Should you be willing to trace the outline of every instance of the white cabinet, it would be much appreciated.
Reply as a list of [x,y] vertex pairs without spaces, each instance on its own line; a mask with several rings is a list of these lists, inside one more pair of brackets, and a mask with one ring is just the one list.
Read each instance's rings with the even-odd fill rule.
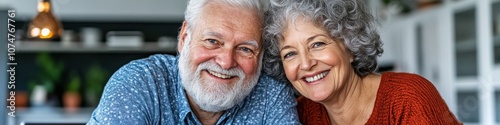
[[461,121],[467,124],[500,124],[500,0],[445,0],[442,4],[435,7],[424,9],[407,15],[399,16],[392,16],[381,28],[383,41],[391,46],[385,46],[384,49],[389,50],[392,54],[396,71],[401,71],[417,73],[425,77],[434,83],[450,108]]

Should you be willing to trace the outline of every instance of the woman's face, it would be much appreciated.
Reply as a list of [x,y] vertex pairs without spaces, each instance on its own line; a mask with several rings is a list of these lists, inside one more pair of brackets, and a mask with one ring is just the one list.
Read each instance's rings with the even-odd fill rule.
[[348,79],[353,72],[350,63],[352,59],[350,55],[346,50],[344,45],[341,41],[337,41],[331,38],[323,29],[316,26],[311,22],[298,18],[294,24],[289,23],[283,34],[284,39],[280,43],[280,54],[286,75],[287,78],[300,93],[313,101],[320,102],[332,97],[336,93],[347,84]]

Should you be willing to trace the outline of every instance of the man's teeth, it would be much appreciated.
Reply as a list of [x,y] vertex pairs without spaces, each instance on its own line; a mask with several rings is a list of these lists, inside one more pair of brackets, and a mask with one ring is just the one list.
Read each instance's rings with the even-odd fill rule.
[[322,73],[321,73],[312,77],[308,77],[304,79],[308,82],[312,82],[316,81],[325,77],[328,72],[324,72]]
[[219,73],[213,71],[207,70],[209,73],[217,77],[225,79],[231,78],[231,76]]

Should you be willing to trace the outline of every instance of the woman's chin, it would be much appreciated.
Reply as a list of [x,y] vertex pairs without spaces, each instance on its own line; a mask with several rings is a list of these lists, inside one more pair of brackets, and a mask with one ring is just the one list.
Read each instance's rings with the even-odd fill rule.
[[305,97],[315,102],[321,102],[325,101],[328,96],[326,93],[312,93],[307,96]]

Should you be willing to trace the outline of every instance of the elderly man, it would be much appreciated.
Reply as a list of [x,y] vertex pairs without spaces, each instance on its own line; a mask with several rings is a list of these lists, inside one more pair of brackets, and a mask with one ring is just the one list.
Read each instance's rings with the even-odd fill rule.
[[285,84],[265,75],[260,75],[263,51],[262,47],[261,32],[263,25],[263,14],[260,1],[254,0],[190,0],[185,15],[185,20],[180,31],[178,46],[179,56],[161,55],[156,55],[143,59],[133,61],[120,69],[111,77],[106,86],[99,105],[94,111],[88,124],[118,124],[122,125],[141,124],[284,124],[299,124],[295,107],[296,103],[292,90]]

